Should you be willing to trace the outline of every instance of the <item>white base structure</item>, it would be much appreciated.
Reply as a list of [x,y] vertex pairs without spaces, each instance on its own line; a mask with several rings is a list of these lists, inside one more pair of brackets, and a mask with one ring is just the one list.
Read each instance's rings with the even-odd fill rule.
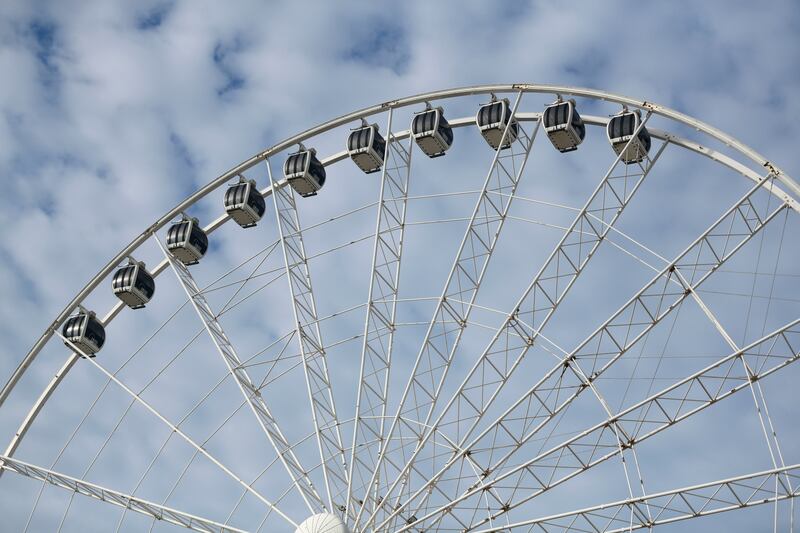
[[346,525],[338,516],[327,513],[321,513],[312,516],[307,519],[296,529],[296,533],[350,533]]

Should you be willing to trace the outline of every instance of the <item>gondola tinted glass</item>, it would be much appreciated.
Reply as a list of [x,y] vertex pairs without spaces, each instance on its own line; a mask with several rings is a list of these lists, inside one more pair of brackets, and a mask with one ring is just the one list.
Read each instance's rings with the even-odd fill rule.
[[[101,349],[105,342],[106,335],[103,326],[92,313],[87,313],[82,311],[78,315],[68,318],[64,323],[62,330],[63,337],[73,344],[82,352],[89,356],[94,356]],[[71,347],[68,343],[64,343],[69,347]]]
[[262,218],[266,208],[266,204],[264,198],[258,191],[254,181],[252,180],[232,185],[226,192],[224,198],[225,211],[241,226],[245,228],[255,226],[258,221]]
[[190,234],[189,240],[190,244],[196,248],[203,256],[208,248],[208,239],[204,231],[196,225],[193,225]]
[[419,147],[430,157],[437,157],[443,155],[451,147],[453,140],[453,133],[451,127],[445,118],[441,108],[434,108],[422,112],[416,115],[412,121],[412,134]]
[[375,172],[381,169],[385,155],[386,143],[384,138],[380,135],[377,125],[371,124],[357,129],[351,132],[348,138],[347,147],[349,155],[359,168],[366,173],[370,173]]
[[319,190],[323,187],[326,177],[326,172],[323,165],[316,156],[316,152],[313,148],[308,150],[302,150],[294,154],[290,154],[284,164],[284,174],[292,188],[299,194],[304,197],[316,195]]
[[194,218],[177,222],[170,227],[167,233],[167,246],[174,256],[185,264],[196,264],[199,260],[206,252],[208,248],[208,239],[205,233]]
[[574,100],[556,102],[546,107],[543,117],[543,124],[550,140],[557,149],[562,152],[575,151],[585,138],[586,131],[585,126],[575,106]]
[[511,110],[507,98],[486,103],[480,107],[476,117],[477,124],[482,135],[489,145],[494,149],[508,149],[516,139],[518,135],[518,124],[511,116]]
[[127,305],[134,309],[142,308],[152,297],[155,291],[155,283],[153,278],[147,271],[142,263],[137,264],[132,264],[122,267],[116,271],[112,279],[112,288],[115,295]]
[[[612,117],[607,126],[607,135],[616,153],[621,155],[621,160],[627,164],[636,163],[641,162],[651,147],[651,138],[649,133],[643,125],[640,129],[641,119],[639,112],[623,112],[622,114]],[[634,140],[631,140],[638,127],[639,131]]]

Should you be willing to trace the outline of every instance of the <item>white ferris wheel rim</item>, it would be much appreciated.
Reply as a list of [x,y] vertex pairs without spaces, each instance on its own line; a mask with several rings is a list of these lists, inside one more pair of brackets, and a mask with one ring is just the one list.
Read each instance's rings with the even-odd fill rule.
[[[243,172],[296,144],[301,143],[332,129],[388,111],[437,100],[493,93],[538,93],[601,100],[649,112],[688,126],[725,145],[754,164],[755,168],[706,146],[665,131],[650,129],[653,136],[709,158],[758,183],[774,177],[783,187],[770,183],[764,187],[793,210],[800,212],[800,186],[788,175],[753,149],[727,134],[703,122],[674,110],[645,100],[639,100],[598,90],[554,85],[524,84],[475,86],[430,92],[386,102],[359,110],[325,122],[282,141],[250,158],[217,177],[178,204],[152,224],[113,258],[81,289],[43,333],[21,362],[0,392],[0,408],[43,348],[63,323],[115,268],[158,231],[197,202]],[[3,455],[9,460],[33,421],[69,368],[67,363],[43,392],[25,419]],[[231,219],[226,213],[204,227],[209,234]],[[110,323],[125,306],[120,301],[100,321],[104,324]],[[531,122],[540,120],[541,113],[520,112],[515,115],[520,122]],[[457,128],[474,125],[474,116],[449,120],[452,127]],[[260,191],[264,198],[288,184],[285,178]],[[322,164],[327,166],[346,159],[347,152],[343,151],[323,159]],[[607,118],[584,115],[585,123],[597,126],[606,124]],[[154,278],[170,265],[166,260],[153,270]],[[410,132],[404,131],[393,135],[398,140],[409,138]]]

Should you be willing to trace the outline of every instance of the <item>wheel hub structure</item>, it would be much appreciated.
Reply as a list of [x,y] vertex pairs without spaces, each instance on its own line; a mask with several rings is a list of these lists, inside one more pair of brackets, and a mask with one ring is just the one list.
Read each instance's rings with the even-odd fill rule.
[[704,122],[657,104],[592,89],[517,83],[443,90],[368,106],[290,137],[220,175],[149,225],[81,289],[40,337],[0,392],[6,442],[0,461],[0,493],[15,497],[0,510],[14,531],[176,531],[336,533],[422,531],[628,531],[638,529],[792,530],[800,481],[795,362],[800,355],[800,254],[789,244],[797,241],[800,187],[789,175],[749,147]]

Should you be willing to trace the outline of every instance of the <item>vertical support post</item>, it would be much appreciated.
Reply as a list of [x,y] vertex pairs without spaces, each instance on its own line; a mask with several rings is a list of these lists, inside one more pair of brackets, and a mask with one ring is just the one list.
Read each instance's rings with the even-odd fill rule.
[[219,353],[238,385],[242,394],[256,417],[262,429],[275,450],[310,512],[314,513],[326,508],[308,476],[307,471],[300,463],[267,406],[259,388],[255,386],[242,364],[233,346],[204,295],[199,288],[187,267],[170,254],[156,236],[153,236],[165,256],[205,327]]
[[386,408],[391,357],[394,338],[397,300],[404,234],[413,142],[413,137],[409,136],[407,149],[394,135],[392,131],[394,109],[388,111],[386,146],[381,174],[381,183],[364,329],[352,446],[349,467],[348,501],[366,502],[366,494],[380,483],[380,472],[372,486],[368,485],[377,464],[377,458],[384,439]]
[[273,199],[283,253],[297,337],[302,357],[313,423],[331,512],[346,512],[348,507],[345,502],[347,487],[347,465],[327,365],[326,355],[321,335],[312,284],[293,190],[291,186],[277,187],[271,171],[270,162],[267,158],[266,163],[270,182],[273,187]]
[[[506,154],[500,147],[496,150],[482,189],[444,287],[428,326],[426,334],[398,408],[382,447],[376,472],[380,469],[391,444],[399,455],[396,463],[406,464],[418,441],[422,437],[429,422],[452,360],[466,325],[488,264],[501,232],[518,184],[522,176],[541,121],[537,121],[533,134],[527,135],[520,122],[518,126],[519,135]],[[391,486],[382,497],[382,508],[388,507],[388,495],[406,480],[392,474]],[[522,98],[520,91],[511,110],[512,120],[515,115]],[[502,147],[512,123],[509,119],[498,146]],[[365,525],[366,528],[376,519],[377,507]]]
[[[410,467],[435,430],[453,432],[457,451],[464,447],[483,416],[535,342],[553,314],[635,194],[669,143],[664,141],[653,157],[645,156],[641,162],[625,165],[621,155],[617,156],[593,192],[542,266],[522,293],[512,312],[508,315],[468,374],[418,445],[417,450],[406,465]],[[418,514],[433,493],[426,491],[459,459],[470,462],[470,456],[458,457],[454,455],[445,464],[441,470],[428,473],[414,495],[391,513],[396,515],[407,506],[410,514]],[[632,136],[631,143],[650,118],[649,112]]]

